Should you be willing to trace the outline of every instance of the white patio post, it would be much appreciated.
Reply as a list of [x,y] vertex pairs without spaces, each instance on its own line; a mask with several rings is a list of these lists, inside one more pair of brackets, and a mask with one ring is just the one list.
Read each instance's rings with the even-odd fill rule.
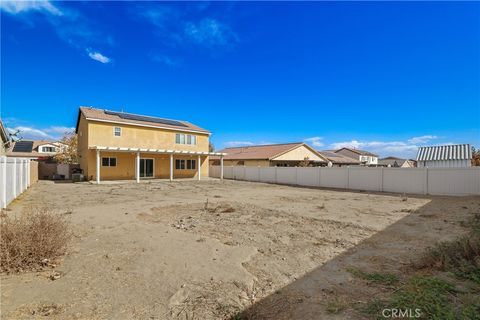
[[173,181],[173,154],[170,154],[170,181]]
[[14,200],[17,196],[17,185],[16,187],[17,181],[17,167],[16,169],[17,163],[16,158],[13,158],[13,176],[12,174],[13,180],[13,198]]
[[96,152],[96,183],[99,184],[100,184],[100,150],[97,149]]
[[223,155],[222,155],[220,160],[221,166],[220,175],[220,179],[223,179],[224,175],[224,166],[223,159]]
[[6,192],[7,194],[6,185],[6,176],[7,162],[7,158],[5,155],[3,158],[2,156],[3,161],[2,172],[2,208],[6,208]]
[[202,156],[198,155],[198,165],[197,163],[198,167],[198,180],[201,180],[201,157]]
[[140,152],[137,152],[136,155],[136,166],[135,170],[136,182],[139,183],[140,181]]

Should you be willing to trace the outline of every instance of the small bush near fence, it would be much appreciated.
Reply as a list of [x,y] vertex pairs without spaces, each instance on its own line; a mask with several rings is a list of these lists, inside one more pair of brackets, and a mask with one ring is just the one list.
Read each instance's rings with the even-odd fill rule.
[[12,217],[7,214],[3,213],[0,219],[0,272],[18,272],[39,270],[48,265],[52,261],[65,253],[68,243],[72,236],[69,223],[65,216],[53,212],[47,209],[41,208],[33,208],[28,210],[19,216]]

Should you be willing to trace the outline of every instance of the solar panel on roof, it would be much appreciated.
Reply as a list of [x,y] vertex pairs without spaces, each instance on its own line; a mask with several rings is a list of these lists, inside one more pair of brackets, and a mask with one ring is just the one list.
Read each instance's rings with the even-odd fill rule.
[[14,146],[12,152],[32,152],[33,146],[33,141],[17,141]]
[[187,127],[187,125],[183,124],[184,123],[178,121],[160,118],[147,116],[143,116],[126,113],[121,112],[105,111],[104,111],[106,114],[118,116],[123,119],[130,120],[147,122],[151,122],[170,125],[177,126]]

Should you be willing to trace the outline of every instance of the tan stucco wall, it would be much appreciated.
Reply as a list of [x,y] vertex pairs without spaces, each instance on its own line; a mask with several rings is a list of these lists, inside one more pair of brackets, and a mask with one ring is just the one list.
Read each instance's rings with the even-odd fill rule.
[[[108,167],[100,166],[101,180],[110,180],[135,179],[135,165],[136,155],[133,153],[107,152],[101,152],[100,157],[116,157],[116,167]],[[170,155],[142,153],[140,158],[154,159],[154,177],[159,178],[166,179],[170,177]],[[175,159],[193,159],[198,161],[198,156],[178,156],[174,155],[173,160],[173,174],[174,178],[192,178],[197,177],[197,170],[175,170]],[[96,179],[96,151],[90,150],[88,158],[88,168],[90,168],[88,172],[87,178],[94,180]],[[208,162],[207,157],[203,156],[201,158],[201,177],[208,177]]]
[[323,160],[323,159],[306,147],[302,145],[279,156],[271,160],[278,161],[303,161],[307,156],[310,161],[319,161]]
[[30,161],[30,184],[32,184],[38,181],[38,162],[36,161]]
[[[125,125],[89,121],[88,126],[88,146],[130,147],[181,150],[208,152],[209,138],[208,134],[193,133],[167,130],[163,129]],[[175,144],[175,133],[191,134],[197,136],[197,145]],[[113,131],[115,126],[122,128],[121,137],[115,137]]]
[[[88,149],[94,146],[117,147],[124,147],[158,149],[208,152],[209,148],[209,135],[202,133],[193,133],[127,125],[87,121],[83,115],[81,115],[78,134],[78,144],[79,162],[87,179],[96,179],[96,150]],[[101,179],[109,180],[122,179],[134,179],[135,173],[135,154],[122,152],[101,152],[101,157],[117,157],[117,167],[100,167]],[[169,178],[170,162],[170,156],[166,154],[155,154],[141,153],[141,158],[154,158],[155,165],[154,173],[156,178]],[[197,139],[197,145],[175,144],[175,133],[189,134],[196,135]],[[174,166],[174,178],[189,178],[197,176],[197,170],[175,170]],[[201,172],[202,177],[208,177],[208,157],[202,156],[201,159],[202,163]],[[194,159],[198,161],[198,156],[194,155],[190,156],[186,155],[175,155],[173,159]],[[114,137],[114,127],[119,127],[123,129],[120,137]]]

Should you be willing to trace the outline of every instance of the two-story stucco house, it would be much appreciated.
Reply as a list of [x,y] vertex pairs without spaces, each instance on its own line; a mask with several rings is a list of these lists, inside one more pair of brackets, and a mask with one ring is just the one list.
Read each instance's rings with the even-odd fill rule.
[[139,181],[145,178],[195,178],[208,177],[208,155],[218,155],[222,157],[222,153],[209,153],[209,142],[210,132],[188,122],[145,116],[136,115],[122,112],[116,112],[88,107],[80,107],[77,120],[76,131],[78,139],[78,153],[80,166],[87,179],[95,179],[99,184],[101,180],[135,179]]

